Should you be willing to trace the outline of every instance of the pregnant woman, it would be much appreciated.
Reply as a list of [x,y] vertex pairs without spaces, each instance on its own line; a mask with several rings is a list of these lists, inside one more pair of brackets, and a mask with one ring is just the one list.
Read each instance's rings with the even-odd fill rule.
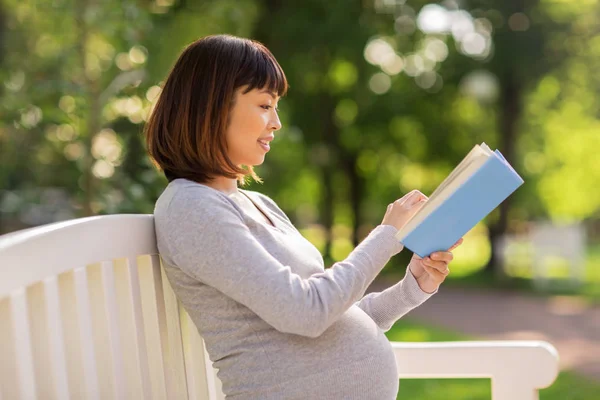
[[384,333],[400,318],[434,294],[449,272],[448,264],[452,259],[451,249],[422,258],[413,256],[403,280],[379,293],[363,294],[391,257],[404,248],[393,236],[428,198],[415,190],[388,205],[382,221],[346,258],[325,269],[321,253],[304,238],[274,201],[262,193],[241,189],[248,177],[260,181],[252,167],[262,164],[276,133],[281,127],[276,106],[288,87],[283,71],[269,50],[256,41],[225,35],[201,38],[184,49],[164,83],[160,96],[145,129],[148,153],[170,181],[155,205],[155,226],[159,248],[167,276],[175,292],[205,340],[207,350],[222,382],[227,399],[261,400],[322,399],[390,400],[396,398],[399,384],[396,362],[391,346]]

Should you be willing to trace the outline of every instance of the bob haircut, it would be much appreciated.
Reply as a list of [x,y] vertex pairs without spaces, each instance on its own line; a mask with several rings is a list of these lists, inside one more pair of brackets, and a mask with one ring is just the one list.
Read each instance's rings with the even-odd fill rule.
[[243,186],[246,182],[246,176],[250,175],[255,181],[262,182],[251,166],[235,166],[227,155],[226,132],[237,89],[246,86],[244,93],[257,89],[267,89],[281,97],[287,93],[288,85],[284,72],[270,51],[261,42],[229,35],[210,35],[202,38],[188,45],[181,54],[169,74],[144,129],[148,153],[154,164],[163,171],[169,182],[180,177],[200,183],[208,182],[218,176],[234,178]]

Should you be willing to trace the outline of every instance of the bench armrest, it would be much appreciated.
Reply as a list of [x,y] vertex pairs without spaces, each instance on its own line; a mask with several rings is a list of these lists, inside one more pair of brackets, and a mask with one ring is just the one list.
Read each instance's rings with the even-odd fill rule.
[[538,389],[550,386],[559,374],[558,351],[549,343],[542,341],[465,341],[461,342],[392,342],[400,378],[492,378],[492,400],[530,400],[538,398]]

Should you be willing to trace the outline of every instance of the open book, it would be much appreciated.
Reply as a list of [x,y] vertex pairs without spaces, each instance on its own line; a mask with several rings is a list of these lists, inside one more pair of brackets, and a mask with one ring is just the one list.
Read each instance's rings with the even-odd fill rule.
[[436,251],[446,251],[517,189],[524,181],[506,160],[498,150],[493,151],[485,144],[475,146],[442,183],[438,186],[418,212],[400,229],[396,237],[405,247],[423,258]]

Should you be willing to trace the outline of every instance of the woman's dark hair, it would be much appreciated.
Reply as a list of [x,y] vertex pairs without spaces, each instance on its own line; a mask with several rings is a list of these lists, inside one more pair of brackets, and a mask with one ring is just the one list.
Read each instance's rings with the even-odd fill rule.
[[164,172],[169,181],[178,178],[184,178],[200,183],[208,182],[218,176],[236,178],[243,186],[247,174],[260,183],[260,179],[255,173],[252,166],[246,166],[248,170],[236,166],[227,156],[226,132],[237,89],[247,85],[244,94],[254,89],[267,89],[281,97],[287,92],[288,85],[284,72],[270,51],[262,44],[256,41],[228,35],[214,35],[201,38],[187,46],[179,57],[168,76],[144,129],[148,152],[155,165]]

